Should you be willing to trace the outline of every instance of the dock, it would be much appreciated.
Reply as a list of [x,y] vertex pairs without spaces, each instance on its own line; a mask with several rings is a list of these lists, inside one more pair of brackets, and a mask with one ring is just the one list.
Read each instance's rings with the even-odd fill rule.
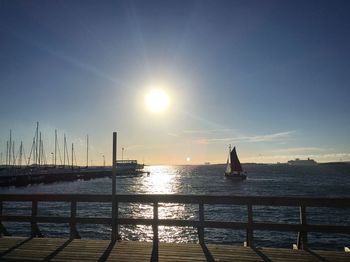
[[[349,248],[349,243],[344,243],[344,251],[330,251],[310,250],[308,236],[309,232],[350,234],[350,224],[318,224],[310,223],[308,207],[325,207],[345,209],[350,209],[350,198],[274,197],[240,196],[175,195],[148,194],[122,195],[80,194],[0,194],[0,261],[127,261],[294,261],[350,261],[350,252],[345,252]],[[300,219],[298,223],[262,221],[255,221],[254,210],[255,206],[283,206],[298,207]],[[288,249],[270,248],[258,248],[255,244],[254,234],[256,230],[265,231],[298,232],[298,236]],[[207,244],[205,236],[205,228],[216,228],[236,230],[244,230],[246,234],[245,243],[240,246]],[[198,243],[163,243],[158,234],[159,226],[190,227],[197,229],[198,237]],[[242,221],[207,220],[206,215],[208,205],[237,205],[246,207],[246,219]],[[193,220],[183,219],[169,219],[159,218],[158,209],[165,203],[172,203],[197,205],[197,218]],[[119,241],[119,225],[145,225],[152,226],[153,235],[152,242]],[[112,227],[110,240],[98,240],[80,239],[77,224],[104,224]],[[113,203],[110,216],[104,217],[89,217],[79,216],[77,203]],[[124,217],[118,207],[122,203],[141,203],[151,205],[153,209],[153,217],[149,218],[131,217]],[[40,215],[38,202],[61,202],[70,203],[70,213],[65,216],[46,216]],[[40,229],[40,223],[59,224],[66,224],[69,228],[69,239],[61,239],[45,238]],[[31,230],[31,234],[26,238],[12,236],[10,231],[6,227],[6,222],[26,223]],[[15,214],[7,213],[5,206],[16,202],[31,202],[31,214]]]
[[[5,187],[14,186],[18,187],[36,184],[46,184],[58,182],[66,182],[80,180],[89,180],[98,178],[111,177],[112,175],[112,167],[106,167],[102,166],[96,167],[79,167],[81,166],[67,167],[41,166],[43,167],[30,167],[4,168],[0,169],[0,187]],[[144,166],[141,164],[137,164],[136,160],[118,161],[118,168],[116,168],[116,176],[136,176],[144,174],[149,174],[149,172],[143,170]]]
[[[140,261],[157,261],[152,259],[152,242],[122,241],[114,243],[108,240],[87,240],[75,239],[41,238],[4,237],[0,239],[0,261],[83,261],[109,261],[114,262],[131,261],[135,262]],[[308,261],[334,261],[341,262],[350,261],[350,253],[333,251],[307,250],[298,250],[275,248],[257,248],[240,246],[220,245],[209,244],[204,246],[193,243],[182,244],[172,243],[165,243],[159,242],[159,256],[158,261],[170,262],[201,261],[281,261],[286,262],[291,261],[295,262]]]

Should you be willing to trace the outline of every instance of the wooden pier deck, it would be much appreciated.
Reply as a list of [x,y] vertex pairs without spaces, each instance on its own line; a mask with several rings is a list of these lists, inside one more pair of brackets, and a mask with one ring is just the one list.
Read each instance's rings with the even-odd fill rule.
[[[350,234],[350,224],[316,224],[309,220],[310,214],[308,208],[313,207],[322,207],[346,209],[350,209],[350,198],[263,197],[245,196],[211,196],[189,195],[151,195],[147,194],[129,195],[66,194],[36,194],[30,195],[0,194],[0,261],[156,261],[294,261],[350,261],[350,252],[323,251],[309,250],[308,232]],[[292,249],[266,248],[256,248],[254,234],[255,230],[290,232],[298,232],[298,237],[294,243],[297,250]],[[300,219],[299,223],[288,223],[284,221],[270,222],[255,221],[255,206],[280,206],[299,207]],[[216,228],[246,231],[246,247],[242,246],[218,245],[206,244],[204,228]],[[158,231],[159,226],[191,227],[197,229],[199,244],[185,244],[163,243]],[[242,221],[231,221],[209,220],[206,216],[208,205],[223,205],[231,205],[246,206],[246,219]],[[158,207],[166,203],[174,203],[198,205],[196,220],[159,218]],[[151,242],[117,241],[119,234],[119,225],[145,225],[152,226],[153,236]],[[111,226],[111,240],[82,240],[77,229],[78,225],[93,224],[99,225],[106,224]],[[88,217],[79,215],[77,203],[111,203],[111,217]],[[119,203],[144,203],[153,207],[153,218],[125,216],[119,207]],[[40,223],[61,224],[68,224],[70,233],[69,239],[42,238],[43,234],[40,229]],[[39,212],[43,207],[37,203],[54,202],[70,203],[70,213],[66,216],[45,216]],[[11,236],[11,229],[6,227],[8,222],[13,222],[27,224],[31,231],[31,237],[27,238]],[[14,214],[6,207],[11,206],[15,202],[31,202],[31,213]],[[344,248],[350,244],[346,241]]]
[[[0,261],[119,261],[152,261],[152,242],[146,242],[126,241],[116,242],[113,246],[109,240],[87,240],[75,239],[41,238],[7,237],[2,237],[0,240]],[[199,244],[188,244],[159,243],[159,261],[172,261],[176,262],[185,261],[287,261],[291,261],[295,262],[304,261],[350,261],[350,253],[346,252],[331,251],[282,249],[276,248],[257,248],[240,246],[220,245],[214,245],[210,244],[203,246]]]

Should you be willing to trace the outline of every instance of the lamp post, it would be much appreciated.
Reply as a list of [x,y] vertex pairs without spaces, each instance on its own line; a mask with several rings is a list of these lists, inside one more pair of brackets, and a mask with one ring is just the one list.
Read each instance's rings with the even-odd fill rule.
[[52,167],[54,164],[54,154],[55,153],[51,152],[52,160]]
[[105,155],[102,155],[103,159],[103,165],[105,168]]

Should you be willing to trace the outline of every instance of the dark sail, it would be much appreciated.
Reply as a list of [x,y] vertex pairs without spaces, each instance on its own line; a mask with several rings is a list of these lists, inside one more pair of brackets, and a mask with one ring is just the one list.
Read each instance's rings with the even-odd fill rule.
[[243,172],[242,167],[238,158],[237,155],[235,147],[234,147],[230,154],[231,162],[231,173],[232,171]]

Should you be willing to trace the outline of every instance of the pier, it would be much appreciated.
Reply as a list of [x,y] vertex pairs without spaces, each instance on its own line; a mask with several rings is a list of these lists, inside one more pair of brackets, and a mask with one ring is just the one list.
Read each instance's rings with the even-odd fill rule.
[[[308,246],[308,233],[313,232],[350,234],[350,225],[320,224],[309,224],[307,208],[312,207],[350,208],[350,198],[263,197],[182,195],[116,195],[114,213],[109,217],[77,217],[77,203],[86,202],[112,203],[112,195],[80,194],[43,194],[25,195],[3,194],[0,197],[0,230],[2,237],[0,241],[0,260],[9,261],[74,261],[209,261],[350,261],[350,252],[310,250]],[[254,222],[254,210],[255,206],[287,206],[299,208],[300,222],[292,224],[290,223]],[[290,232],[298,232],[298,237],[289,249],[255,247],[254,234],[255,230]],[[239,230],[246,230],[246,242],[240,246],[206,244],[204,228],[219,228]],[[159,241],[158,226],[192,227],[197,229],[198,237],[198,243],[186,244],[164,243]],[[246,221],[221,221],[205,220],[206,205],[224,205],[236,205],[246,207]],[[163,203],[193,204],[198,206],[198,218],[193,220],[177,219],[159,219],[158,208]],[[118,241],[118,225],[151,225],[153,230],[153,242]],[[112,226],[111,240],[89,240],[81,239],[76,224],[106,224]],[[153,205],[153,218],[145,218],[121,217],[118,208],[119,203],[141,203]],[[61,202],[70,203],[70,215],[63,217],[38,215],[38,202]],[[37,223],[69,224],[70,233],[70,239],[60,239],[44,238]],[[4,214],[3,204],[9,202],[31,202],[31,215]],[[31,235],[26,238],[13,237],[2,222],[14,222],[27,223],[31,230]],[[350,243],[344,243],[344,248]]]
[[[0,169],[0,186],[4,187],[15,186],[25,186],[33,184],[45,184],[59,182],[81,180],[88,180],[112,176],[112,167],[108,166],[84,167],[77,166],[71,167],[58,167],[52,166],[30,167],[22,166],[24,167],[6,168]],[[149,172],[143,170],[144,166],[143,164],[138,164],[136,160],[125,161],[118,161],[118,166],[116,169],[116,176],[133,176],[145,174],[149,174]]]

